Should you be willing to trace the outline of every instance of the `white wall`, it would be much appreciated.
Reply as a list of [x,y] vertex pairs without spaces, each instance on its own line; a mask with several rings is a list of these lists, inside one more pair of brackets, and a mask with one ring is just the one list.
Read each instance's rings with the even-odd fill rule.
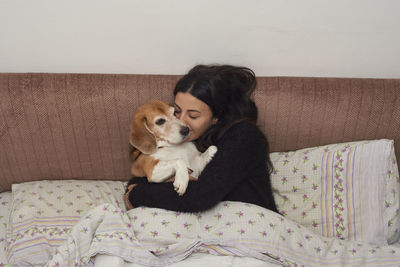
[[307,76],[400,78],[400,0],[199,0],[23,0],[0,0],[0,72],[60,72],[182,74],[197,63],[229,63],[249,66],[260,76]]

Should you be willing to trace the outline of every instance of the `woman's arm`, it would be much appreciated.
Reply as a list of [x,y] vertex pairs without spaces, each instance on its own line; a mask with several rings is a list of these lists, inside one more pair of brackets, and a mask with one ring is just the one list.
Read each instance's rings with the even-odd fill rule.
[[187,190],[183,196],[180,196],[174,191],[172,183],[153,183],[139,184],[130,192],[129,199],[133,207],[143,206],[161,208],[184,212],[195,212],[209,209],[219,202],[244,180],[248,177],[249,172],[257,161],[261,160],[265,160],[266,150],[262,136],[256,126],[250,123],[239,123],[231,128],[217,144],[218,151],[211,162],[207,165],[197,181],[190,181]]

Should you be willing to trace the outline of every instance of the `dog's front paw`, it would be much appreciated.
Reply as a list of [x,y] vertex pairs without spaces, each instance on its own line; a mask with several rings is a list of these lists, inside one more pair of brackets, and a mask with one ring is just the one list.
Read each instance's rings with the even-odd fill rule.
[[204,153],[206,163],[210,162],[218,150],[216,146],[213,145],[209,147],[208,148]]
[[178,195],[182,196],[185,192],[187,188],[189,179],[187,177],[187,179],[185,178],[183,179],[177,176],[176,175],[173,185],[175,190],[178,194]]

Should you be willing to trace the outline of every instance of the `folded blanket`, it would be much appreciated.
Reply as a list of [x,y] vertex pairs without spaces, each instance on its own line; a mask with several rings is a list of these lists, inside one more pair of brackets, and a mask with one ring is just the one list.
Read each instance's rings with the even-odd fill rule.
[[223,255],[251,256],[262,260],[287,266],[391,266],[396,266],[400,264],[400,248],[389,246],[379,247],[355,242],[345,241],[333,238],[325,238],[298,224],[266,209],[254,205],[237,202],[222,202],[206,212],[198,213],[179,213],[160,209],[140,207],[126,212],[109,204],[104,204],[95,208],[80,220],[73,228],[67,242],[57,249],[56,253],[46,266],[88,266],[92,257],[98,254],[106,254],[118,256],[129,262],[152,266],[164,266],[184,259],[192,253],[201,252]]

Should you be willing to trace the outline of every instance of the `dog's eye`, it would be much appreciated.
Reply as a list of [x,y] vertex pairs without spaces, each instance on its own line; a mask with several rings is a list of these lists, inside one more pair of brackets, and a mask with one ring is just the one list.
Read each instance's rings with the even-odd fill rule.
[[167,121],[165,119],[161,118],[155,121],[157,122],[154,122],[158,125],[162,125]]

